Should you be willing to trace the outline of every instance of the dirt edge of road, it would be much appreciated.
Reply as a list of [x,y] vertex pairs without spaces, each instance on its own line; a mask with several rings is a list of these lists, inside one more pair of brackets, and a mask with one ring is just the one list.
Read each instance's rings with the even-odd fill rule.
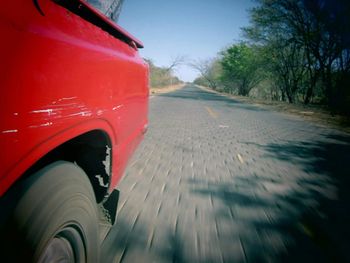
[[150,94],[152,95],[166,93],[174,91],[182,88],[186,85],[185,83],[181,83],[181,84],[172,85],[156,88],[150,88]]
[[288,114],[299,116],[308,121],[321,125],[341,130],[350,133],[350,119],[340,115],[336,115],[332,116],[329,110],[318,106],[312,105],[294,104],[290,104],[286,102],[268,101],[252,98],[233,95],[225,93],[218,92],[211,89],[207,87],[196,85],[200,89],[218,94],[222,96],[229,97],[238,101],[245,103],[251,104],[255,106],[283,113]]

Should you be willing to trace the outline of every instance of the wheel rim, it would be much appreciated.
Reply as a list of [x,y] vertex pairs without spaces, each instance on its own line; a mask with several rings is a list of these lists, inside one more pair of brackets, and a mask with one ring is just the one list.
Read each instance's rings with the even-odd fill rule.
[[85,252],[85,248],[83,240],[78,230],[74,226],[70,226],[64,228],[57,233],[49,242],[40,257],[38,261],[40,263],[46,263],[53,262],[62,263],[85,262],[86,257]]

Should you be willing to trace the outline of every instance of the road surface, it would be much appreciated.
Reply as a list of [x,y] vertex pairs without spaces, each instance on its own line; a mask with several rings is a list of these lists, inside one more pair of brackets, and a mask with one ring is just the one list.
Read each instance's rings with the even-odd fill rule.
[[238,102],[229,98],[188,85],[182,90],[152,97],[150,101],[150,124],[148,133],[130,163],[124,177],[118,187],[121,191],[117,223],[108,236],[102,250],[102,262],[296,262],[310,262],[349,261],[349,228],[350,216],[348,188],[350,172],[350,137],[335,130],[309,123],[298,117],[274,112]]

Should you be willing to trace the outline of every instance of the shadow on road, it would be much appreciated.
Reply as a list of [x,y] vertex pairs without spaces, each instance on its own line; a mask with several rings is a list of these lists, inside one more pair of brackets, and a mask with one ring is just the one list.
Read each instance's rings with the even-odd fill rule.
[[247,104],[242,103],[234,99],[214,93],[205,91],[195,87],[191,86],[186,86],[186,87],[180,90],[175,91],[167,93],[157,95],[157,96],[171,98],[176,98],[190,100],[195,100],[215,102],[216,104],[214,105],[221,105],[217,103],[222,103],[221,106],[229,106],[227,107],[233,106],[237,108],[241,108],[245,110],[258,111],[267,111],[264,109]]
[[[304,215],[307,224],[310,229],[312,235],[312,239],[323,251],[328,252],[328,258],[332,261],[350,261],[348,250],[350,246],[349,238],[350,234],[350,229],[349,225],[350,219],[350,193],[349,189],[350,185],[350,137],[342,135],[326,135],[324,141],[293,143],[291,142],[284,145],[279,145],[273,144],[266,146],[267,151],[278,159],[301,164],[305,172],[311,175],[307,178],[300,178],[297,182],[301,187],[309,189],[310,196],[318,201],[318,209],[323,215],[322,217],[314,213],[308,213]],[[298,195],[290,197],[290,202],[303,201]],[[329,187],[332,182],[336,189],[336,193],[329,191]],[[320,176],[312,176],[317,173]]]
[[[288,142],[280,144],[256,145],[265,150],[267,158],[272,158],[291,163],[302,168],[305,174],[283,174],[280,178],[272,175],[256,174],[246,177],[234,175],[231,182],[209,182],[197,180],[189,180],[193,193],[204,196],[209,196],[221,204],[220,208],[216,210],[214,217],[218,220],[224,220],[232,224],[231,231],[226,232],[228,243],[235,235],[241,239],[248,260],[254,262],[268,261],[281,262],[350,262],[348,250],[350,246],[349,238],[350,234],[350,190],[350,137],[338,135],[326,135],[324,140],[309,142]],[[239,223],[239,228],[233,226]]]
[[141,224],[137,226],[131,222],[127,222],[122,218],[118,218],[117,225],[114,226],[104,242],[101,253],[101,262],[154,262],[155,260],[158,262],[186,262],[184,254],[183,240],[176,231],[165,230],[160,227],[158,231],[162,231],[161,235],[163,235],[162,244],[156,243],[159,242],[153,238],[155,234],[148,230],[148,226]]
[[[243,249],[245,260],[252,262],[350,262],[348,250],[350,246],[348,238],[350,234],[350,194],[349,190],[350,160],[350,137],[338,135],[327,135],[316,141],[294,142],[290,141],[282,144],[255,145],[264,150],[266,158],[271,158],[290,163],[301,168],[305,173],[296,173],[292,171],[278,176],[264,172],[247,175],[234,174],[229,180],[217,181],[194,178],[186,180],[192,196],[199,196],[206,200],[213,199],[213,207],[202,207],[202,219],[191,223],[195,224],[205,224],[207,228],[217,227],[219,245],[215,243],[214,236],[210,237],[212,244],[203,248],[209,250],[219,246],[225,255],[225,249],[232,249],[238,240]],[[187,245],[193,243],[188,239],[195,231],[181,222],[181,216],[179,226],[183,232],[156,224],[157,240],[153,239],[155,233],[150,230],[148,225],[125,221],[123,217],[119,217],[116,225],[108,236],[108,245],[103,248],[103,261],[108,262],[134,262],[142,260],[144,262],[188,262],[191,254]],[[224,259],[230,261],[235,252]],[[182,215],[188,213],[182,210]],[[219,259],[213,257],[213,262]]]
[[[131,222],[124,221],[122,217],[118,217],[117,220],[116,225],[114,225],[104,241],[102,246],[101,255],[101,262],[122,262],[125,256],[130,248],[142,248],[146,247],[147,241],[147,235],[146,230],[142,228],[138,228],[137,230],[133,229]],[[121,229],[126,231],[118,231]],[[119,256],[119,258],[115,257]]]
[[[350,210],[350,137],[339,134],[315,135],[318,139],[308,140],[282,141],[282,143],[257,144],[253,142],[246,142],[248,147],[240,147],[234,140],[223,153],[233,155],[229,162],[222,163],[219,156],[214,156],[221,149],[209,148],[205,151],[191,146],[188,142],[194,140],[199,130],[187,136],[187,127],[170,131],[176,136],[178,131],[183,131],[185,142],[180,135],[174,141],[164,132],[155,133],[154,137],[161,136],[162,142],[155,147],[165,147],[161,153],[167,157],[168,162],[157,168],[164,156],[151,153],[149,174],[143,174],[145,185],[133,183],[140,178],[139,170],[133,170],[134,175],[129,182],[124,182],[128,189],[135,186],[128,202],[121,211],[103,249],[103,262],[304,262],[349,262]],[[208,105],[211,101],[220,110],[220,106],[240,107],[256,111],[261,111],[257,107],[246,105],[231,99],[188,86],[181,90],[156,96],[165,98],[197,99],[200,107]],[[236,153],[232,145],[254,156],[257,149],[256,159],[240,161],[233,157]],[[218,172],[208,159],[194,157],[203,157],[203,154],[217,158]],[[143,187],[149,188],[151,198],[147,199],[143,192]],[[212,138],[201,135],[205,143],[199,145],[205,146]],[[257,165],[252,170],[248,165],[255,161]],[[191,156],[201,162],[191,162]],[[285,126],[284,130],[294,133],[288,130],[291,126]],[[169,101],[163,100],[162,106]]]

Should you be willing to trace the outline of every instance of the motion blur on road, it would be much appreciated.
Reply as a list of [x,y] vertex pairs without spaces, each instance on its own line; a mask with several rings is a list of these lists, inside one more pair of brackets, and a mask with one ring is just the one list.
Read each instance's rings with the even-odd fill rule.
[[117,222],[104,243],[101,258],[103,262],[300,262],[349,262],[349,197],[348,187],[350,171],[350,136],[339,131],[307,122],[298,117],[270,111],[251,105],[240,103],[232,99],[199,88],[193,85],[187,85],[183,89],[152,97],[150,101],[150,125],[148,134],[130,163],[125,176],[119,185],[121,192]]

